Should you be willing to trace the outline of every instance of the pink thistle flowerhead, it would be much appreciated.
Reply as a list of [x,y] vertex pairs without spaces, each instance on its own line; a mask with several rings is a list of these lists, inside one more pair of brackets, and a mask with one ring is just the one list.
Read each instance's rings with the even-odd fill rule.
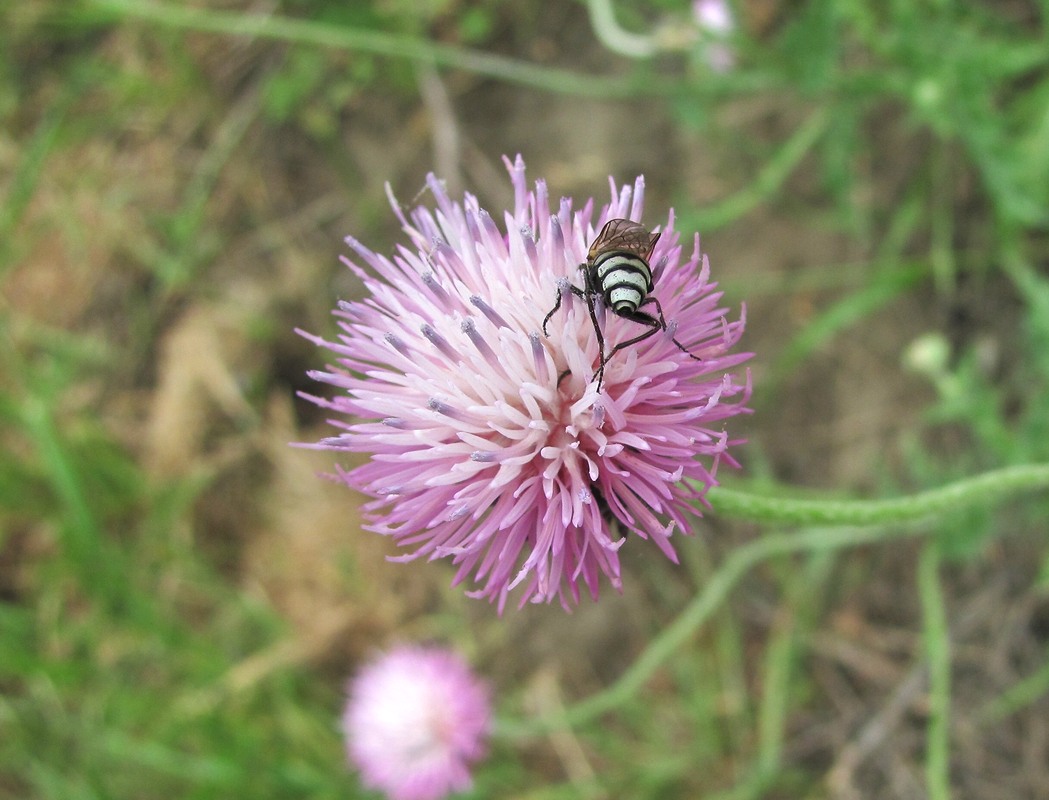
[[491,719],[488,690],[458,655],[445,649],[404,646],[389,652],[363,667],[348,687],[348,700],[341,720],[349,759],[360,771],[364,786],[384,792],[392,800],[439,800],[454,791],[463,791],[471,786],[470,766],[484,755]]
[[[734,465],[725,420],[746,410],[750,378],[741,381],[732,371],[751,354],[731,352],[743,333],[744,319],[728,320],[696,235],[686,257],[671,212],[650,254],[652,314],[660,307],[665,331],[610,312],[583,292],[589,249],[607,222],[614,219],[642,220],[644,179],[611,191],[611,201],[595,213],[592,199],[577,211],[566,198],[552,208],[544,181],[529,190],[521,158],[507,163],[516,199],[501,228],[471,195],[455,203],[432,174],[427,181],[437,209],[418,207],[407,214],[390,198],[409,241],[388,258],[348,239],[363,266],[345,258],[370,294],[364,301],[341,303],[335,313],[341,329],[337,342],[302,333],[335,355],[337,364],[310,376],[342,391],[332,399],[302,396],[351,420],[331,419],[343,432],[313,447],[371,454],[370,462],[335,476],[370,496],[370,528],[413,550],[399,559],[449,557],[457,565],[456,584],[469,578],[478,586],[471,594],[497,602],[501,612],[510,590],[521,589],[521,603],[559,600],[567,610],[578,601],[581,582],[596,600],[601,574],[620,590],[619,551],[632,531],[634,541],[649,539],[676,562],[670,538],[713,483],[719,463]],[[602,360],[595,320],[602,326],[605,355],[609,354],[600,387],[595,375]]]

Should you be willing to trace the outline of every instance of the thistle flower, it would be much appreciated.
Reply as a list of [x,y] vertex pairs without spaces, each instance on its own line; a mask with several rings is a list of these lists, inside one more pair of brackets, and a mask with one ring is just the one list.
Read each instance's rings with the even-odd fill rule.
[[[676,563],[670,536],[676,527],[688,533],[687,514],[695,513],[722,462],[736,467],[724,421],[745,410],[750,385],[730,372],[750,355],[730,352],[743,332],[744,320],[728,321],[696,236],[686,259],[671,212],[650,258],[655,296],[661,303],[669,328],[615,354],[606,366],[600,391],[593,375],[602,358],[587,305],[569,291],[598,231],[612,218],[642,219],[644,179],[618,189],[612,181],[610,202],[595,214],[592,199],[576,211],[565,198],[552,210],[544,181],[529,191],[521,157],[507,164],[516,199],[502,230],[471,194],[455,203],[432,174],[426,181],[437,210],[419,207],[407,214],[390,198],[411,245],[400,245],[392,257],[381,256],[350,237],[347,242],[370,272],[347,258],[343,261],[362,279],[369,296],[362,301],[340,303],[336,312],[341,330],[337,342],[299,332],[336,355],[337,364],[310,376],[343,391],[332,399],[302,396],[351,420],[331,419],[343,432],[312,447],[372,455],[367,464],[333,476],[374,498],[366,507],[374,530],[413,550],[394,560],[452,558],[456,585],[470,577],[477,587],[469,594],[496,602],[501,612],[511,590],[521,588],[520,603],[559,600],[566,610],[579,600],[581,582],[596,600],[602,573],[618,591],[621,587],[619,551],[627,540],[649,539]],[[609,312],[603,322],[606,353],[645,329]],[[564,301],[543,336],[542,324],[560,292]]]
[[393,650],[365,666],[349,684],[347,703],[341,720],[349,759],[360,771],[364,786],[382,791],[392,800],[437,800],[451,793],[471,787],[470,766],[483,756],[491,721],[487,689],[457,654],[443,649],[406,646]]

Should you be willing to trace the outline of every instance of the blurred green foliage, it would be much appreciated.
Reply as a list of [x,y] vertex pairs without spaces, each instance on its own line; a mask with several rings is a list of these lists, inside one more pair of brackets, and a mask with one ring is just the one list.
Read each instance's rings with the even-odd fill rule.
[[[288,49],[280,66],[269,75],[262,91],[263,107],[269,118],[276,123],[292,121],[319,138],[332,138],[339,132],[339,111],[370,90],[392,93],[402,98],[412,98],[417,90],[417,79],[412,63],[384,59],[365,53],[335,53],[306,45],[295,45]],[[483,42],[495,28],[499,4],[491,0],[469,3],[458,0],[436,0],[424,3],[402,2],[349,3],[336,1],[288,0],[282,5],[282,13],[336,28],[371,30],[467,45]]]
[[[918,488],[993,467],[1049,460],[1049,6],[1045,3],[911,0],[805,0],[789,3],[758,33],[741,25],[730,39],[738,65],[719,74],[685,51],[661,53],[658,66],[625,63],[610,77],[585,72],[560,90],[658,97],[682,127],[716,128],[719,103],[775,96],[798,110],[794,135],[770,141],[741,134],[736,147],[754,161],[753,177],[721,202],[697,208],[684,197],[677,205],[683,225],[710,233],[765,203],[789,202],[791,177],[814,164],[827,193],[826,206],[810,211],[822,223],[827,212],[872,258],[846,276],[816,278],[843,293],[797,333],[755,398],[758,409],[774,404],[784,375],[897,299],[929,283],[948,305],[960,285],[994,288],[1001,307],[990,361],[987,339],[942,335],[941,360],[921,366],[936,396],[913,434],[903,481]],[[4,299],[0,324],[0,565],[0,795],[43,798],[363,797],[346,771],[332,716],[339,703],[338,685],[302,666],[279,670],[242,689],[228,680],[237,664],[278,647],[290,632],[274,610],[250,600],[182,534],[208,473],[154,487],[98,404],[83,402],[83,383],[123,377],[125,350],[51,321],[25,321]],[[734,797],[819,796],[820,778],[783,763],[789,717],[805,700],[801,645],[816,629],[821,591],[832,592],[835,563],[815,552],[798,569],[772,566],[768,578],[783,603],[760,662],[755,692],[745,622],[726,604],[709,623],[698,646],[670,662],[658,690],[624,704],[612,725],[589,723],[582,731],[598,771],[540,789],[534,782],[561,769],[538,758],[526,764],[512,743],[497,742],[471,796],[586,797],[614,789],[627,797],[697,797],[713,778]],[[445,61],[488,77],[498,70],[514,89],[561,76],[536,65],[480,62],[474,56],[498,49],[509,31],[529,31],[543,5],[452,0],[284,1],[272,12],[340,32],[417,44],[418,58],[347,49],[291,41],[268,46],[258,100],[209,138],[167,205],[147,207],[145,232],[114,256],[137,264],[142,282],[156,281],[155,303],[125,310],[139,360],[156,347],[167,309],[206,290],[199,278],[227,242],[207,214],[218,176],[254,123],[293,127],[320,145],[335,139],[346,111],[380,96],[414,103],[418,68],[440,44]],[[26,224],[48,160],[95,138],[135,137],[137,119],[175,126],[205,81],[189,40],[208,31],[202,4],[199,31],[189,22],[158,28],[111,3],[84,1],[9,5],[0,14],[0,158],[0,280],[42,239],[57,234],[90,243],[93,231],[70,221]],[[943,521],[942,555],[974,559],[1001,530],[1000,517],[988,509]],[[858,202],[873,154],[909,165],[890,205]],[[664,17],[688,26],[691,4],[677,0],[615,4],[623,26],[635,32]],[[942,642],[934,577],[941,553],[931,551],[922,580],[928,650]],[[144,195],[118,181],[97,189],[132,210]],[[963,441],[949,458],[928,450],[927,440],[948,429]],[[717,570],[698,546],[688,567],[699,587]],[[1044,497],[1014,513],[1033,528],[1049,514]],[[1038,691],[1009,695],[1010,711],[1037,701]]]

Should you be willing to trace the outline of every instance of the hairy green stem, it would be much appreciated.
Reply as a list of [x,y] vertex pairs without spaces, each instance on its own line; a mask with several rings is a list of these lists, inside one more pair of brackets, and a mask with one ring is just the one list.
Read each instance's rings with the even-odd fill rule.
[[898,498],[863,501],[859,500],[809,499],[765,495],[723,487],[712,487],[706,497],[715,513],[723,517],[748,520],[770,524],[816,526],[867,526],[921,521],[944,513],[974,506],[994,505],[1017,493],[1049,488],[1049,464],[1031,464],[1007,467],[991,471],[941,487]]

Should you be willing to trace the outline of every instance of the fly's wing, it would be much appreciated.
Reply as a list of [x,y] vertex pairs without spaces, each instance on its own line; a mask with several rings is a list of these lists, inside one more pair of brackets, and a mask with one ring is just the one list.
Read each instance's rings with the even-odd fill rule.
[[619,251],[628,252],[638,256],[647,262],[650,258],[661,233],[650,233],[646,227],[640,223],[626,219],[612,219],[606,223],[597,237],[591,245],[588,255],[588,260],[592,260],[602,253],[610,251]]

